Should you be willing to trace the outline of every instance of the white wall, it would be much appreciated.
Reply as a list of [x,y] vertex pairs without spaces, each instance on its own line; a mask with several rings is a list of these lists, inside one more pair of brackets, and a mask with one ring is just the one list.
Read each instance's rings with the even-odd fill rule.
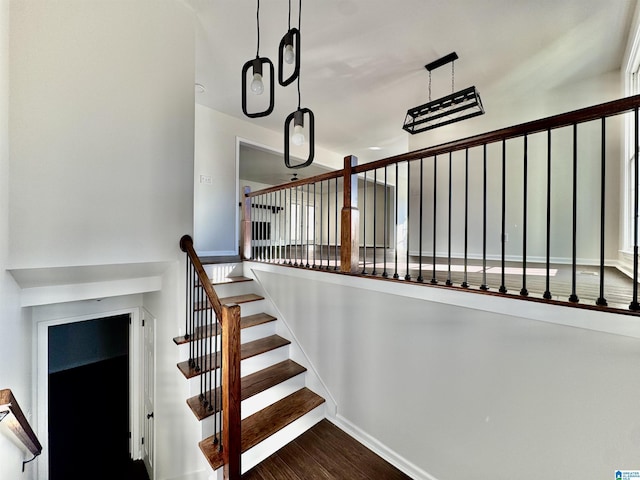
[[[9,202],[9,40],[9,0],[0,0],[0,327],[3,332],[0,336],[0,364],[5,366],[0,373],[0,389],[8,388],[12,390],[28,420],[32,422],[31,337],[31,324],[28,318],[24,318],[20,309],[19,290],[12,277],[6,270],[8,262]],[[0,480],[12,480],[18,478],[29,480],[33,478],[34,464],[30,463],[22,474],[22,461],[30,459],[30,455],[17,441],[13,435],[4,426],[0,425]]]
[[[620,98],[623,94],[620,72],[615,71],[596,77],[554,87],[541,85],[534,89],[522,79],[501,82],[497,89],[481,92],[486,111],[485,115],[410,137],[410,148],[414,150],[593,105]],[[579,159],[578,176],[578,259],[595,263],[599,262],[600,158],[600,123],[594,122],[578,128]],[[571,260],[572,190],[572,145],[571,128],[553,132],[552,180],[551,258],[560,261]],[[546,132],[529,137],[528,170],[527,255],[537,260],[544,260],[546,251]],[[607,121],[606,259],[611,263],[618,259],[619,237],[620,205],[623,124],[620,118]],[[509,236],[506,253],[516,259],[522,255],[523,231],[523,140],[507,142],[507,193],[506,232]],[[489,257],[500,258],[502,152],[500,144],[488,147],[487,248]],[[482,252],[482,146],[469,152],[469,253],[476,256]],[[462,255],[464,248],[464,150],[453,155],[453,233],[452,252],[454,256]],[[446,256],[448,205],[448,157],[442,155],[438,160],[437,252]],[[425,215],[423,247],[432,252],[433,159],[425,159],[424,205]],[[419,199],[418,164],[412,166],[412,207],[416,213]],[[418,251],[418,230],[417,217],[413,215],[409,248],[413,253]],[[398,192],[406,196],[406,185]]]
[[[169,266],[162,278],[162,290],[149,299],[136,295],[138,308],[148,301],[157,320],[159,351],[165,355],[158,375],[169,375],[167,364],[173,361],[164,348],[178,332],[177,283],[182,270],[177,268],[182,257],[177,243],[182,235],[193,231],[194,76],[194,20],[192,11],[180,0],[123,2],[115,0],[14,1],[10,3],[11,63],[7,63],[7,0],[2,0],[2,38],[0,52],[5,68],[1,68],[1,127],[0,267],[16,269],[164,262]],[[32,368],[30,318],[20,319],[18,288],[5,276],[0,283],[3,317],[13,335],[0,337],[0,363],[15,365],[0,384],[10,383],[29,412]],[[158,465],[157,479],[174,478],[188,470],[182,462],[174,462],[174,455],[189,458],[197,453],[197,437],[186,439],[173,430],[158,434],[157,450],[165,457]],[[173,410],[183,409],[186,396],[162,391],[171,407],[161,407],[156,419],[160,430]],[[92,312],[91,302],[78,302],[77,316]],[[66,304],[41,307],[51,311],[70,306]],[[3,476],[5,450],[0,448]],[[11,82],[11,96],[7,96],[7,83]],[[86,281],[101,282],[100,276]],[[10,159],[5,147],[10,142]],[[11,113],[7,130],[7,110]]]
[[32,0],[11,2],[10,112],[11,118],[10,264],[17,268],[140,262],[174,259],[177,239],[192,229],[194,89],[194,22],[192,12],[179,1],[138,0],[134,2],[65,0],[58,2]]
[[[260,127],[258,123],[237,119],[201,105],[196,105],[196,122],[194,176],[194,245],[199,254],[233,254],[238,252],[236,216],[238,212],[237,201],[242,184],[238,189],[237,176],[237,147],[239,138],[277,152],[283,151],[282,134]],[[335,169],[342,168],[343,158],[336,154],[317,146],[314,162]],[[199,183],[200,175],[212,176],[212,184],[208,185]]]
[[[441,480],[466,478],[538,480],[542,478],[571,478],[592,479],[613,478],[614,469],[637,468],[640,424],[636,407],[640,399],[640,387],[634,380],[640,367],[640,331],[635,321],[626,317],[543,305],[530,305],[522,302],[417,286],[400,289],[393,284],[260,264],[249,264],[338,403],[338,421],[372,443],[418,477]],[[629,336],[605,333],[597,325],[620,325]],[[572,323],[586,328],[568,327]]]

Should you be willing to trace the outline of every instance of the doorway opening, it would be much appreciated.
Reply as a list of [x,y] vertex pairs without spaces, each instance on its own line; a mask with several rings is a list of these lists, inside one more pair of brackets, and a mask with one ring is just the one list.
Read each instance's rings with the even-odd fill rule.
[[130,462],[130,314],[122,314],[108,317],[50,326],[48,330],[48,370],[49,480],[125,478]]

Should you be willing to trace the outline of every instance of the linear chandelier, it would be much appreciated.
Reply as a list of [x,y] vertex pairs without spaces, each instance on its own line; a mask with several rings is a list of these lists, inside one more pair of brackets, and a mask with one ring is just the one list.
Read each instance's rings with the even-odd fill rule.
[[[418,133],[484,114],[484,109],[478,92],[475,86],[466,88],[457,92],[454,91],[454,61],[459,58],[457,54],[454,52],[424,66],[429,71],[429,102],[409,109],[405,118],[403,129],[412,134]],[[452,67],[452,93],[435,100],[431,101],[431,71],[449,63]]]

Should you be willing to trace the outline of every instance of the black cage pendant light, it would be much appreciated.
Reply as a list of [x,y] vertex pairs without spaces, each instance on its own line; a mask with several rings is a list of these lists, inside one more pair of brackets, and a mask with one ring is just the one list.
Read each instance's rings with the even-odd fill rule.
[[[313,162],[314,156],[314,143],[315,145],[314,132],[315,128],[313,112],[307,108],[301,108],[299,47],[299,35],[301,19],[301,0],[299,2],[298,37],[298,42],[296,46],[297,64],[297,72],[296,77],[297,81],[298,103],[297,110],[288,115],[284,124],[284,159],[285,165],[289,168],[294,169],[307,167]],[[297,164],[292,164],[290,156],[290,147],[291,143],[297,146],[301,146],[305,144],[308,141],[308,157],[303,163]],[[305,126],[305,118],[306,120],[306,129]]]
[[[289,0],[288,30],[281,40],[279,45],[278,66],[278,81],[281,86],[287,86],[296,80],[299,74],[300,68],[300,31],[296,28],[291,28],[291,0]],[[293,65],[293,71],[290,76],[285,79],[284,76],[285,64]]]
[[[247,117],[254,118],[266,116],[272,112],[274,107],[275,81],[273,64],[269,58],[259,56],[260,40],[260,29],[259,18],[260,0],[257,0],[256,18],[257,30],[257,41],[256,58],[248,61],[243,65],[242,72],[242,108],[243,112]],[[248,112],[247,107],[247,95],[248,91],[247,84],[247,74],[250,68],[252,68],[252,80],[250,84],[250,88],[252,93],[260,96],[264,90],[263,74],[266,65],[268,69],[269,73],[268,79],[269,83],[269,105],[264,111],[258,112]]]
[[[454,61],[459,58],[454,52],[424,66],[429,71],[429,102],[409,109],[405,118],[403,129],[412,134],[418,133],[484,114],[484,109],[478,92],[475,85],[454,93]],[[431,101],[431,72],[437,68],[450,63],[452,67],[452,94]]]

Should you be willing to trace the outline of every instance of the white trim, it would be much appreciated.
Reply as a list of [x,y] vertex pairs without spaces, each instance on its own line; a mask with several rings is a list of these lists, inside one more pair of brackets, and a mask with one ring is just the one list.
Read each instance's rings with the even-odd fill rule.
[[196,252],[199,257],[214,256],[233,256],[238,255],[238,251],[196,251]]
[[450,305],[513,316],[533,321],[537,321],[619,335],[640,338],[640,325],[634,316],[585,309],[580,311],[580,315],[568,315],[567,307],[540,302],[527,302],[527,308],[522,308],[522,300],[516,297],[503,297],[483,295],[455,289],[397,281],[373,281],[367,278],[347,275],[338,275],[328,272],[253,262],[247,261],[246,266],[252,270],[265,271],[302,279],[322,282],[340,286],[362,289]]
[[54,326],[91,320],[113,316],[126,314],[130,315],[131,322],[130,329],[130,350],[129,354],[130,388],[130,427],[131,431],[130,450],[132,457],[136,459],[133,445],[140,445],[140,412],[135,406],[140,404],[140,386],[137,382],[140,378],[140,364],[139,357],[141,348],[135,341],[136,335],[131,333],[139,331],[140,321],[140,307],[93,313],[85,315],[39,322],[37,325],[36,338],[37,345],[34,377],[37,378],[37,390],[36,415],[37,435],[41,442],[43,449],[37,465],[36,479],[41,480],[48,480],[49,476],[48,433],[48,418],[49,414],[48,407],[48,372],[49,368],[48,355],[49,348],[48,333],[48,328]]
[[404,458],[370,435],[365,432],[338,413],[335,417],[327,417],[330,421],[378,455],[415,480],[439,480],[430,474]]
[[[600,260],[593,258],[576,258],[577,265],[588,266],[600,266]],[[570,257],[550,257],[550,263],[555,264],[571,265],[573,261]],[[527,262],[535,264],[546,264],[546,257],[538,256],[533,256],[527,255]],[[505,255],[505,262],[522,262],[522,256],[514,255]],[[487,254],[486,259],[492,261],[501,261],[502,257],[498,254]],[[605,266],[616,267],[618,264],[618,259],[605,259]],[[436,252],[436,257],[441,261],[448,258],[448,252]],[[482,254],[468,254],[466,259],[473,260],[482,260]],[[464,259],[464,254],[452,252],[450,257],[457,260]],[[431,258],[431,252],[422,251],[423,263],[425,263],[425,258]],[[409,254],[415,257],[419,257],[419,251],[411,251],[410,249]],[[399,260],[399,265],[403,264]]]
[[39,306],[109,297],[115,297],[149,292],[160,291],[162,286],[162,276],[157,276],[108,281],[60,285],[51,285],[40,287],[22,288],[21,293],[21,307]]

